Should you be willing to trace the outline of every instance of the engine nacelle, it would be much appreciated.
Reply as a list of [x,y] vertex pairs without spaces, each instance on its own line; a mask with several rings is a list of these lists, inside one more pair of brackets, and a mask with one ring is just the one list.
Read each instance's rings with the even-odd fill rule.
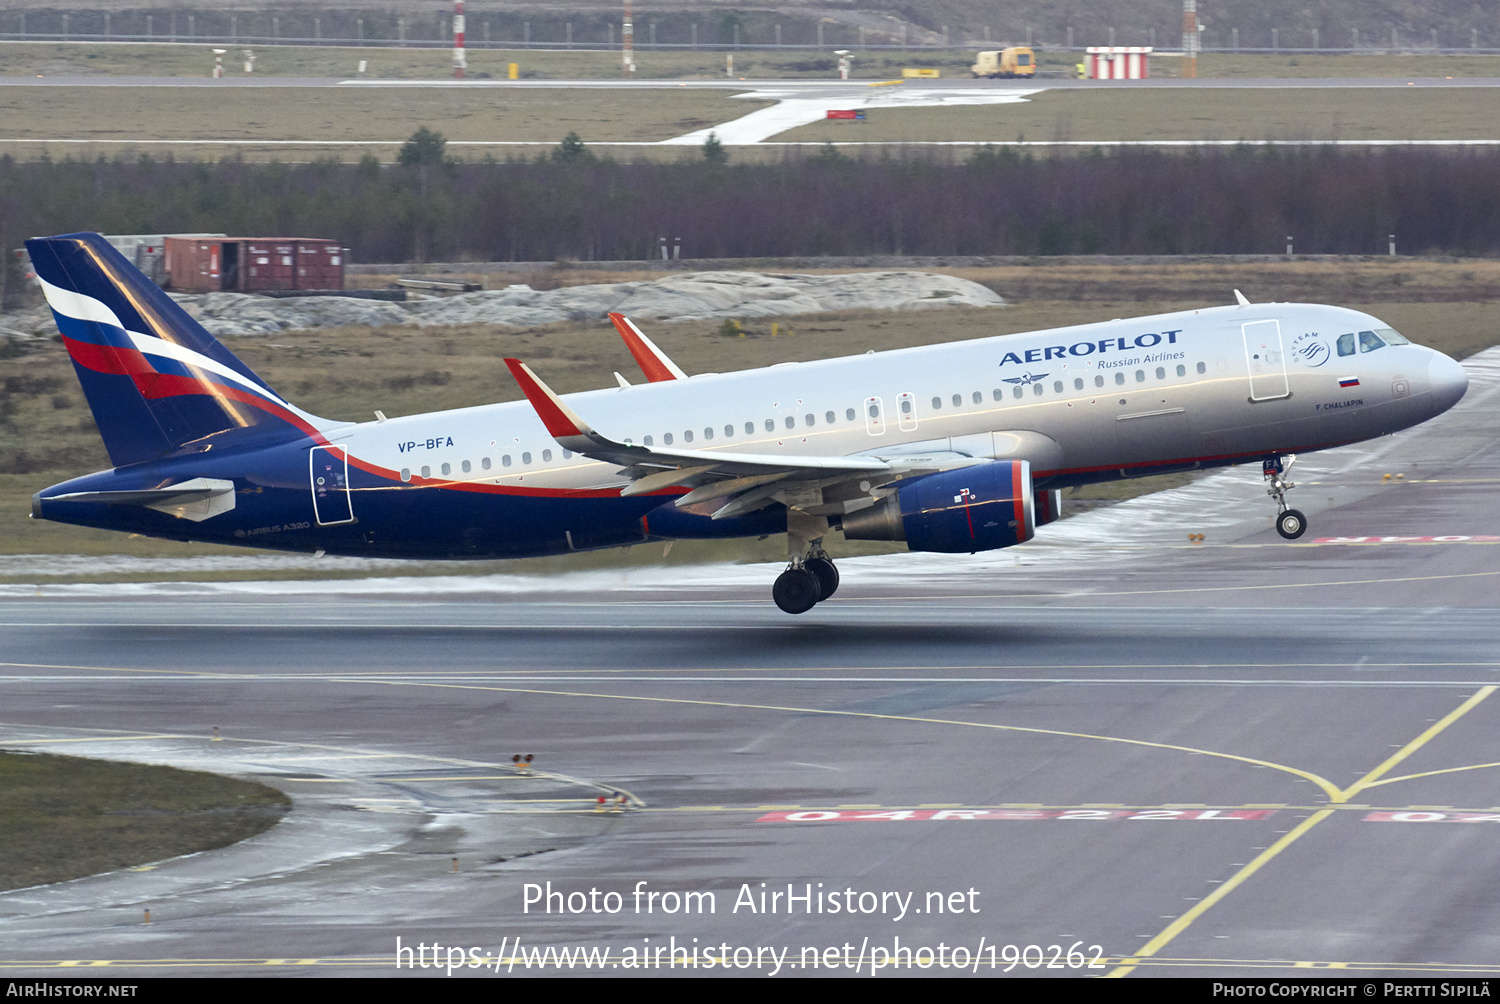
[[1035,525],[1040,526],[1046,525],[1062,517],[1062,504],[1061,491],[1057,489],[1037,489],[1034,494]]
[[974,552],[1012,546],[1032,539],[1036,521],[1029,462],[1021,460],[1009,460],[975,465],[922,477],[904,485],[872,506],[843,516],[842,526],[846,539],[906,541],[910,550],[953,553]]

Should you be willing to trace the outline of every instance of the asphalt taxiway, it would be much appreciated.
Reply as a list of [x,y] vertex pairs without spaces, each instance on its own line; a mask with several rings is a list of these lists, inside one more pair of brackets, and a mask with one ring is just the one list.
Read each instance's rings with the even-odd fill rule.
[[[1215,473],[1171,500],[1141,500],[1044,528],[1027,547],[954,560],[918,555],[848,561],[839,596],[794,619],[769,605],[765,567],[602,573],[554,580],[7,587],[0,597],[0,747],[160,762],[255,777],[289,792],[295,809],[277,828],[235,847],[63,884],[0,893],[0,967],[7,975],[330,974],[474,975],[569,974],[902,974],[1404,976],[1500,972],[1500,754],[1499,564],[1500,366],[1479,357],[1468,397],[1443,418],[1398,437],[1303,459],[1293,499],[1313,520],[1307,538],[1290,544],[1273,534],[1256,470]],[[536,769],[517,773],[510,757],[530,752]]]

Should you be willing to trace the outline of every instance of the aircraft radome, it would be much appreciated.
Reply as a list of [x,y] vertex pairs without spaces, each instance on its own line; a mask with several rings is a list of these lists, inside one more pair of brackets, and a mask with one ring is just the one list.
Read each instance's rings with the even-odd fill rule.
[[788,534],[789,563],[772,588],[779,607],[796,614],[833,595],[840,579],[823,543],[833,529],[850,539],[900,541],[916,551],[973,552],[1023,544],[1060,513],[1060,489],[1092,482],[1261,461],[1282,537],[1298,538],[1308,521],[1286,502],[1285,468],[1295,455],[1386,435],[1427,420],[1453,406],[1467,390],[1467,374],[1453,358],[1414,344],[1371,315],[1331,306],[1238,301],[1235,305],[722,374],[686,375],[624,317],[611,315],[648,382],[558,397],[520,360],[506,360],[528,400],[350,424],[318,418],[283,399],[95,233],[28,240],[27,248],[115,468],[40,490],[31,503],[33,517],[173,539],[345,555],[431,559],[520,557],[661,540]]

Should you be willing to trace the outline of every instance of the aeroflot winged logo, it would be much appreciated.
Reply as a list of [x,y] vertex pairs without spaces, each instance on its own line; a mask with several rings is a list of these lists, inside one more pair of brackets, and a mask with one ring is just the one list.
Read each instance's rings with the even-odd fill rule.
[[[1114,337],[1091,341],[1034,347],[1020,352],[1006,352],[999,363],[1001,367],[1011,364],[1025,364],[1074,357],[1109,354],[1140,349],[1150,349],[1165,345],[1175,345],[1182,328],[1158,333],[1145,333],[1135,336]],[[1175,358],[1181,353],[1163,353],[1159,356],[1149,356],[1140,361],[1158,361],[1163,358]],[[1030,379],[1041,379],[1047,374],[1041,374]]]
[[1019,377],[1011,378],[1003,378],[1003,382],[1020,385],[1027,385],[1044,379],[1050,374],[1044,373],[1038,374],[1026,373]]

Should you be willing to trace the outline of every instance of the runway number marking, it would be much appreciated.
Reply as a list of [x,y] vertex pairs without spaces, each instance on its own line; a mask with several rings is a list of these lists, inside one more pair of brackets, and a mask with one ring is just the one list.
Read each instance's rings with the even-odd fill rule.
[[1191,810],[1116,810],[1077,809],[1057,810],[1018,810],[943,809],[939,810],[901,810],[879,811],[849,810],[814,810],[769,812],[757,818],[756,822],[790,822],[794,823],[860,821],[1041,820],[1084,820],[1095,821],[1118,820],[1256,820],[1268,818],[1276,812],[1271,809],[1235,810],[1195,809]]
[[1500,823],[1500,813],[1421,811],[1379,811],[1368,813],[1361,821],[1390,822],[1421,822]]

